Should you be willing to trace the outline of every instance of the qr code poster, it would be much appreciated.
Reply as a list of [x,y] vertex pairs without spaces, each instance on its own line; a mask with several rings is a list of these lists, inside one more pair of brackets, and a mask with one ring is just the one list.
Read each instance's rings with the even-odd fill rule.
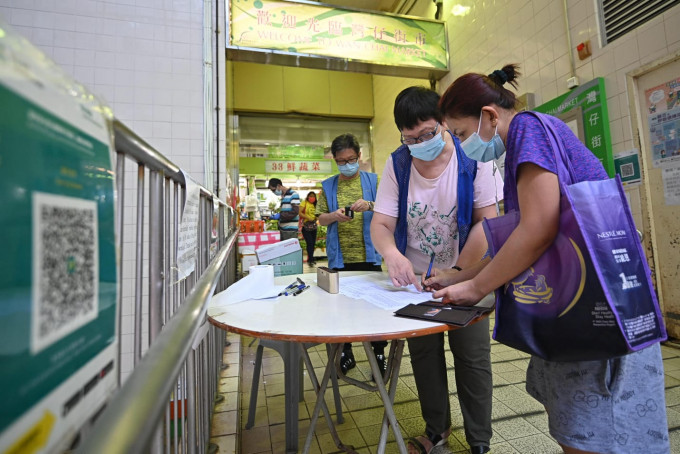
[[96,318],[98,314],[98,287],[99,273],[97,204],[93,201],[64,196],[34,192],[33,197],[33,255],[31,351],[36,353]]
[[[73,436],[113,392],[119,368],[117,357],[118,274],[116,256],[114,174],[109,130],[101,111],[79,103],[82,99],[52,88],[49,82],[54,73],[48,73],[47,82],[38,84],[34,79],[24,79],[22,74],[0,79],[0,236],[2,242],[0,270],[0,388],[5,390],[0,413],[0,452],[5,453],[14,445],[23,453],[32,441],[39,440],[42,447],[30,452],[61,452],[56,445]],[[0,58],[0,71],[11,71],[13,66],[4,66]],[[33,55],[27,51],[16,55]]]
[[639,154],[637,149],[633,149],[614,154],[614,164],[616,173],[620,175],[622,183],[626,185],[640,184],[641,180],[641,176]]

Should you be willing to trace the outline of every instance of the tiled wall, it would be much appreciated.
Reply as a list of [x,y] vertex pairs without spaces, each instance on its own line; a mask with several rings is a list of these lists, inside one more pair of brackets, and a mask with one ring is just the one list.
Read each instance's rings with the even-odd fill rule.
[[112,107],[116,117],[178,165],[200,180],[203,173],[203,82],[202,50],[203,0],[118,0],[114,1],[94,0],[0,0],[0,13],[6,21],[54,60],[77,80],[102,97]]
[[[77,80],[106,101],[117,118],[173,162],[204,184],[203,131],[203,0],[0,0],[0,16],[54,60]],[[125,192],[125,220],[122,270],[123,280],[121,339],[123,353],[121,367],[125,379],[133,369],[134,291],[132,278],[135,270],[136,181],[137,175],[136,165],[129,162],[126,168],[126,183],[133,184]],[[145,351],[148,341],[147,314],[144,310],[142,342]],[[148,243],[144,243],[144,276],[148,275]],[[143,306],[147,305],[148,289],[143,287]],[[148,215],[145,219],[145,238],[149,238]],[[145,192],[148,207],[148,188]]]
[[[563,5],[561,0],[488,0],[484,2],[469,2],[470,10],[466,16],[454,16],[450,13],[456,1],[446,0],[444,6],[448,30],[451,73],[441,81],[442,91],[457,77],[469,71],[488,73],[508,63],[520,63],[522,74],[519,93],[532,92],[537,94],[539,104],[568,91],[566,81],[570,76],[570,70]],[[594,55],[581,62],[575,54],[576,72],[582,84],[596,77],[605,77],[610,124],[614,153],[634,148],[626,87],[626,74],[632,70],[680,50],[680,5],[671,9],[625,36],[602,48],[600,44],[596,0],[567,0],[568,12],[573,48],[579,43],[590,39]]]
[[[445,0],[444,8],[448,31],[451,73],[440,82],[442,91],[457,77],[467,72],[489,73],[507,63],[520,63],[522,74],[518,93],[536,92],[538,105],[568,91],[566,80],[571,76],[563,2],[555,0],[488,0],[484,2],[468,2],[470,9],[466,16],[452,16],[451,11],[457,1]],[[604,77],[614,154],[638,147],[633,140],[631,116],[627,90],[626,73],[680,50],[680,6],[675,7],[608,45],[601,47],[596,0],[566,0],[573,48],[587,40],[591,41],[593,55],[582,61],[574,54],[576,72],[581,84],[598,77]],[[639,190],[635,187],[628,190],[634,217],[639,229],[644,229]]]

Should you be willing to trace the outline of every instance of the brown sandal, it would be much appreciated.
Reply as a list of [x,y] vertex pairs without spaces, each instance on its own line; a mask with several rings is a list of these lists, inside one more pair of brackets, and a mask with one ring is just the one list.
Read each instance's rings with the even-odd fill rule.
[[[444,445],[448,440],[448,438],[452,431],[452,427],[451,427],[441,434],[433,434],[426,430],[426,434],[410,438],[407,441],[409,452],[413,452],[411,448],[415,449],[418,454],[429,454],[435,447]],[[427,443],[430,445],[429,449],[425,447]]]

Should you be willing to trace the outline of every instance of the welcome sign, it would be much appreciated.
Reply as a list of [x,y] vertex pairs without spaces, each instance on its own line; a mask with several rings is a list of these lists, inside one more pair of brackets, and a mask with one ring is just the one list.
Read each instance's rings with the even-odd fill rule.
[[444,22],[391,15],[357,11],[313,4],[282,1],[252,0],[233,0],[230,5],[230,46],[274,50],[297,54],[304,54],[353,60],[374,64],[416,67],[448,71],[448,57],[446,33]]

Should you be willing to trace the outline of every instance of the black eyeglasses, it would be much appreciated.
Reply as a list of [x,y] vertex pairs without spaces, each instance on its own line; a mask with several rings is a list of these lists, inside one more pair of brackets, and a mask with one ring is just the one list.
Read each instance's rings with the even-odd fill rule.
[[429,140],[433,138],[437,133],[440,124],[438,122],[433,130],[420,136],[416,138],[404,138],[402,135],[400,138],[402,144],[408,145],[412,145],[417,143],[421,143]]
[[348,164],[353,164],[357,163],[359,158],[357,157],[354,158],[346,160],[338,160],[336,159],[335,161],[338,166],[340,166]]

